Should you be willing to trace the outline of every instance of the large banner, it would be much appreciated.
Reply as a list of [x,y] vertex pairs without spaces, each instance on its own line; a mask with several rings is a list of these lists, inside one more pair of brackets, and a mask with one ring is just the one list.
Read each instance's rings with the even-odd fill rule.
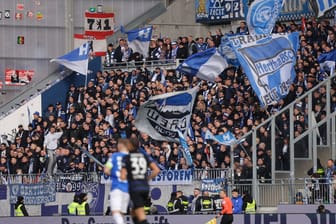
[[245,16],[244,7],[247,7],[246,0],[195,0],[196,22],[200,23],[204,23],[213,24],[224,22],[228,22],[236,20],[243,20]]
[[336,6],[336,1],[334,0],[330,1],[332,0],[312,0],[314,5],[315,3],[317,6],[318,13],[318,17],[320,17],[324,15],[324,13],[332,9]]
[[290,34],[274,34],[270,36],[250,36],[246,35],[242,36],[235,36],[230,38],[230,42],[236,53],[238,59],[250,82],[252,87],[259,99],[262,106],[265,106],[275,104],[281,99],[287,96],[290,86],[293,82],[296,76],[294,66],[296,62],[296,54],[299,44],[299,33],[292,33]]
[[18,86],[27,85],[32,79],[35,73],[34,70],[15,69],[7,68],[5,71],[5,84],[11,86]]
[[189,127],[192,111],[195,98],[199,88],[195,86],[195,88],[184,91],[168,93],[152,97],[146,102],[140,106],[137,116],[135,120],[135,125],[138,130],[145,133],[149,135],[154,139],[162,141],[170,141],[179,142],[179,138],[177,130],[179,130],[186,136],[188,127]]
[[30,205],[38,205],[56,201],[56,197],[55,184],[53,183],[49,183],[47,184],[11,184],[9,185],[10,189],[10,202],[11,204],[15,204],[18,196],[23,196],[24,198],[25,204]]
[[189,170],[162,170],[158,175],[158,176],[153,179],[150,183],[150,185],[187,185],[192,184],[193,178],[192,170],[188,169]]

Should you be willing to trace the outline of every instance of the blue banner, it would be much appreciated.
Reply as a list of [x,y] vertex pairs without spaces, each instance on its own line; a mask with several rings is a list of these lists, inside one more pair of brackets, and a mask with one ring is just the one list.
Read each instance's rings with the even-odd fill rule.
[[158,176],[153,179],[150,183],[150,185],[185,185],[192,184],[193,179],[192,170],[190,169],[186,170],[162,170],[158,175]]
[[320,17],[324,15],[324,13],[332,9],[336,6],[336,1],[334,0],[315,0],[317,5],[318,13],[318,17]]
[[236,20],[243,20],[245,17],[245,11],[247,11],[247,3],[246,5],[247,0],[195,0],[196,22],[201,23],[214,24],[228,21],[228,22]]
[[302,17],[310,17],[315,16],[315,14],[308,0],[285,0],[284,3],[284,5],[281,12],[279,17],[279,21],[286,21],[297,20],[301,20]]
[[292,33],[290,34],[274,34],[270,36],[250,36],[246,35],[242,36],[235,36],[230,38],[230,42],[236,54],[238,59],[250,82],[252,87],[259,99],[262,106],[265,106],[275,104],[281,99],[287,96],[290,86],[296,76],[294,66],[296,62],[296,53],[299,46],[299,33]]
[[56,197],[55,184],[53,183],[49,183],[47,184],[11,184],[9,185],[10,191],[10,202],[11,204],[15,204],[18,196],[23,196],[25,204],[30,205],[38,205],[56,201]]

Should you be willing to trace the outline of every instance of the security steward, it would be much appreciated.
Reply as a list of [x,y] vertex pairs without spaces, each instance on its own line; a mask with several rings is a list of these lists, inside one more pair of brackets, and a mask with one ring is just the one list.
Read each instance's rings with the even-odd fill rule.
[[247,214],[252,214],[256,212],[257,208],[256,202],[249,193],[245,192],[243,199],[243,211]]
[[220,193],[220,197],[222,200],[222,210],[220,214],[215,218],[218,218],[221,214],[222,216],[222,218],[220,224],[232,224],[233,222],[233,205],[231,200],[227,195],[226,191],[225,190],[221,190]]
[[183,211],[184,209],[182,205],[181,200],[177,198],[177,194],[176,192],[172,192],[171,195],[170,199],[167,204],[167,209],[169,214],[183,214]]
[[14,208],[15,208],[15,216],[18,217],[29,216],[24,204],[24,198],[22,196],[18,196],[17,199],[17,201]]
[[182,191],[177,191],[176,193],[177,197],[180,201],[183,207],[183,214],[186,214],[188,211],[189,205],[189,201],[188,197],[184,196]]
[[74,215],[74,216],[78,214],[78,210],[79,202],[80,202],[79,195],[75,194],[74,197],[73,202],[70,203],[67,208],[68,208],[68,214],[70,215]]
[[87,201],[88,198],[86,193],[81,193],[79,196],[80,202],[77,208],[77,215],[82,216],[86,216],[90,214],[90,210],[89,205]]
[[200,196],[196,203],[196,211],[199,211],[204,214],[208,214],[213,212],[216,211],[216,207],[214,199],[210,197],[209,193],[208,191],[204,191],[201,197]]

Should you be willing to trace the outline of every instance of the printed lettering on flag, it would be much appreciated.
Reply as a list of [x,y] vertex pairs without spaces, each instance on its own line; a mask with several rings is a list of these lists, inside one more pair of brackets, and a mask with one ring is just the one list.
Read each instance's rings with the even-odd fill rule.
[[238,59],[244,70],[257,96],[258,96],[262,106],[265,106],[275,104],[281,99],[287,96],[290,86],[293,82],[296,75],[294,67],[296,60],[296,54],[299,44],[299,33],[292,33],[290,34],[274,34],[270,36],[261,35],[253,36],[239,36],[231,37],[230,40],[232,47],[235,51]]
[[184,136],[187,136],[187,130],[189,126],[194,102],[196,95],[198,91],[198,87],[184,91],[168,93],[152,97],[147,101],[143,104],[140,107],[135,120],[135,125],[138,130],[147,134],[154,139],[164,141],[168,141],[179,142],[179,136],[177,130],[180,130]]
[[114,13],[97,13],[85,12],[85,20],[84,27],[85,35],[95,36],[98,32],[100,36],[108,36],[113,34],[115,21],[114,20]]

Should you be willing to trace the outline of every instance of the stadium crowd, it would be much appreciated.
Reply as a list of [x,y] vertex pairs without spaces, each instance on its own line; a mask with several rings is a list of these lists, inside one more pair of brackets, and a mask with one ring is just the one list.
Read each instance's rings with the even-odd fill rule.
[[[296,67],[297,76],[289,92],[288,96],[277,104],[266,108],[261,107],[248,79],[240,68],[231,67],[222,72],[215,83],[208,83],[197,78],[179,74],[172,70],[161,69],[160,62],[152,72],[143,64],[141,55],[131,50],[124,39],[120,39],[118,47],[109,44],[105,59],[105,71],[97,73],[96,78],[89,81],[87,87],[71,85],[67,93],[67,101],[52,105],[42,114],[34,113],[32,122],[26,129],[20,124],[14,142],[1,144],[0,172],[12,174],[42,173],[47,172],[52,175],[56,164],[57,171],[62,173],[79,172],[101,172],[103,169],[82,153],[86,150],[104,164],[111,153],[116,152],[116,139],[138,136],[144,150],[155,159],[161,169],[187,169],[186,160],[179,155],[179,144],[155,141],[146,134],[138,132],[134,125],[134,120],[139,106],[151,96],[176,91],[188,89],[201,83],[192,115],[192,128],[195,136],[187,139],[195,168],[205,169],[212,168],[230,168],[230,162],[234,162],[236,179],[252,179],[251,140],[249,138],[234,148],[234,161],[230,161],[229,147],[204,139],[207,128],[214,134],[220,134],[229,130],[238,138],[243,135],[326,78],[329,74],[321,69],[316,60],[320,53],[330,51],[336,47],[336,25],[331,27],[329,21],[309,19],[303,32],[300,25],[292,22],[288,25],[277,23],[273,31],[277,33],[300,31],[300,48],[297,54],[298,61]],[[221,30],[217,30],[215,34],[208,33],[207,38],[180,37],[175,40],[165,38],[151,41],[147,61],[161,61],[184,59],[193,54],[220,45],[222,34]],[[270,130],[264,126],[257,134],[258,147],[257,154],[258,178],[262,180],[271,178]],[[277,139],[276,165],[279,170],[289,170],[289,154],[288,149],[289,123],[288,114],[284,113],[277,123],[278,134]],[[295,136],[300,135],[308,126],[306,101],[297,102],[294,113],[297,118],[295,125]],[[313,95],[313,109],[319,122],[325,115],[326,89],[322,88]],[[115,64],[132,60],[139,61],[139,67],[131,71],[115,68]],[[295,153],[302,157],[307,156],[307,138],[296,144]],[[336,84],[332,90],[332,110],[336,111]],[[246,24],[242,22],[235,33],[248,34]],[[321,129],[321,136],[326,133]]]

